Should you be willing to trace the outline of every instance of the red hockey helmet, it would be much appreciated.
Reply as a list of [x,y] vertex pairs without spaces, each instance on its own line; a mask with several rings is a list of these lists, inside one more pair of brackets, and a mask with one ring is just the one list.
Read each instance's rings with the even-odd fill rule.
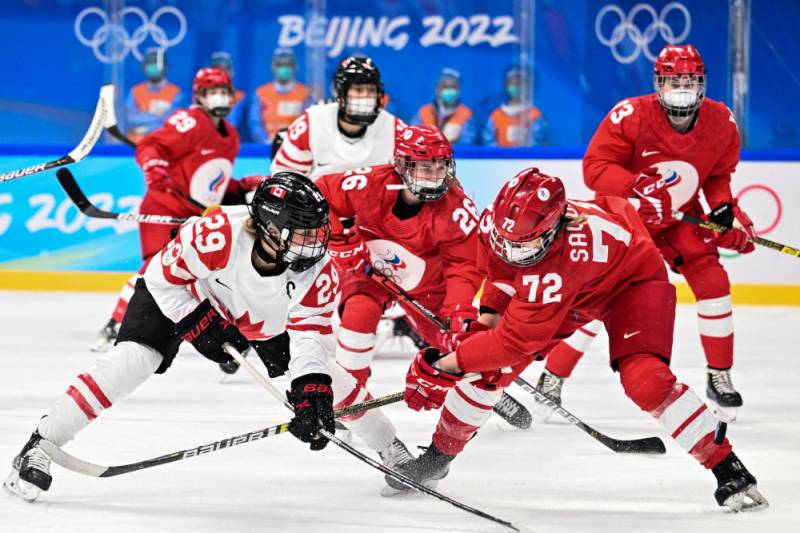
[[692,44],[685,45],[667,45],[660,52],[654,67],[654,83],[659,101],[667,114],[673,117],[685,117],[693,115],[699,108],[705,95],[706,85],[706,71],[704,63],[699,53]]
[[[194,101],[205,109],[214,116],[219,117],[225,117],[230,111],[232,106],[233,86],[231,78],[225,71],[220,68],[214,67],[202,68],[195,74],[192,87]],[[223,87],[227,89],[228,95],[218,95],[206,96],[206,91],[218,87]]]
[[490,229],[489,240],[495,254],[508,263],[517,266],[533,265],[543,259],[564,224],[564,216],[566,208],[566,198],[564,186],[560,179],[543,174],[536,168],[527,168],[520,172],[502,188],[494,203],[494,212],[492,225]]
[[437,127],[429,125],[409,126],[398,133],[395,139],[394,158],[395,168],[406,186],[417,198],[423,201],[434,201],[443,197],[455,180],[455,163],[452,157],[452,145]]

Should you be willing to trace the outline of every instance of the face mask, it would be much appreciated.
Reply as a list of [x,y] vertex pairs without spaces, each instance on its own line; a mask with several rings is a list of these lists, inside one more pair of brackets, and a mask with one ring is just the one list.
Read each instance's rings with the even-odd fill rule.
[[695,90],[683,89],[675,89],[664,93],[663,99],[666,104],[672,107],[677,107],[681,108],[694,106],[697,101],[697,93]]
[[368,97],[364,98],[348,98],[347,105],[347,112],[351,115],[370,115],[374,113],[377,102],[377,98],[373,97]]
[[520,96],[521,92],[521,87],[518,85],[509,85],[505,88],[510,99],[516,99]]
[[451,105],[458,101],[460,95],[458,89],[452,88],[443,88],[439,93],[439,98],[442,103],[446,105]]
[[282,82],[286,82],[293,78],[294,72],[294,67],[285,65],[275,67],[275,75],[278,80]]
[[156,80],[160,79],[163,75],[163,68],[156,63],[149,63],[144,66],[144,71],[147,78],[152,80]]
[[224,117],[230,112],[231,106],[231,96],[228,94],[212,94],[204,98],[204,107],[206,107],[213,116],[220,117]]

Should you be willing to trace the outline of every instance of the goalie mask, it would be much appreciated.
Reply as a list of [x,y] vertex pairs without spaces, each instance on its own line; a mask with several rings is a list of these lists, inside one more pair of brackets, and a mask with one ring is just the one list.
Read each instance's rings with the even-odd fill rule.
[[673,118],[691,117],[699,108],[705,96],[706,84],[706,72],[703,60],[693,45],[667,45],[660,52],[654,68],[654,83],[659,102],[667,115]]
[[[195,76],[192,84],[194,102],[202,107],[210,114],[215,117],[224,117],[228,115],[233,105],[233,85],[230,77],[225,71],[220,68],[213,67],[211,68],[203,68],[198,71]],[[221,88],[225,90],[214,90]]]
[[303,176],[292,172],[279,172],[262,182],[255,191],[253,199],[249,207],[259,237],[275,251],[277,262],[296,272],[301,272],[310,268],[325,255],[331,231],[329,220],[329,208],[328,203],[318,188],[309,180]]
[[398,134],[395,140],[394,159],[395,169],[400,176],[407,189],[421,201],[433,201],[443,198],[455,180],[455,163],[452,157],[452,146],[445,136],[437,127],[429,125],[407,127]]
[[[334,88],[339,107],[338,116],[350,124],[361,125],[370,125],[376,120],[382,106],[381,102],[384,95],[384,89],[378,68],[370,58],[352,56],[341,61],[337,67],[334,77]],[[363,95],[350,95],[350,89],[354,86],[358,86],[357,89],[366,89]],[[374,86],[374,91],[368,89],[362,86]]]
[[501,189],[494,203],[493,221],[489,235],[489,241],[494,253],[504,261],[515,266],[527,266],[535,264],[543,259],[565,223],[566,197],[563,184],[559,178],[540,173],[537,168],[528,168],[519,173]]

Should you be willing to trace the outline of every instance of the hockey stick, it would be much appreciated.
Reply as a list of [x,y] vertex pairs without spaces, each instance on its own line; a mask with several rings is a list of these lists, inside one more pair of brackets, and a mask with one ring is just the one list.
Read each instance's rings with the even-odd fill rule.
[[86,157],[96,144],[104,128],[114,126],[116,122],[114,114],[114,85],[105,85],[101,87],[95,111],[89,127],[80,143],[66,155],[55,160],[30,166],[0,174],[0,183],[42,172],[55,168],[81,161]]
[[[518,527],[509,522],[462,503],[446,496],[417,482],[398,472],[385,466],[381,463],[357,450],[320,426],[319,433],[333,443],[355,457],[386,475],[418,491],[450,504],[460,509],[518,532],[522,531]],[[284,395],[275,387],[248,361],[232,345],[225,343],[224,348],[226,353],[235,359],[254,379],[260,385],[279,402],[294,413],[294,407],[289,403]]]
[[175,225],[176,224],[181,224],[187,220],[186,218],[175,217],[164,215],[141,214],[129,213],[118,213],[102,210],[93,205],[81,189],[71,171],[66,168],[62,168],[57,171],[57,178],[61,186],[71,200],[78,208],[82,213],[91,218],[113,219],[123,221],[131,221],[144,223],[165,224]]
[[[406,302],[419,312],[423,317],[427,319],[443,333],[449,331],[449,327],[434,313],[413,297],[395,282],[382,270],[378,270],[377,261],[367,269],[368,275],[400,300]],[[493,411],[504,420],[515,427],[525,430],[531,427],[532,421],[532,415],[526,407],[503,390],[500,401],[493,407]],[[510,416],[500,406],[510,406],[513,412]]]
[[558,404],[554,402],[536,388],[521,377],[516,377],[515,383],[534,396],[537,401],[546,405],[557,412],[571,423],[613,451],[619,453],[660,454],[666,453],[665,443],[657,436],[628,440],[615,439],[599,432],[582,421]]
[[[672,214],[675,219],[696,225],[717,232],[724,232],[731,228],[726,226],[689,215],[677,210],[673,210]],[[781,252],[800,258],[800,249],[786,245],[757,236],[753,241],[757,244]]]
[[[595,430],[554,402],[534,387],[520,377],[514,381],[534,396],[536,400],[552,408],[566,419],[603,444],[616,452],[623,453],[635,453],[662,454],[666,452],[665,446],[659,437],[649,437],[627,441],[611,438]],[[443,321],[417,301],[384,273],[372,268],[369,272],[373,279],[381,283],[391,292],[418,309],[423,316],[430,319],[438,328],[444,325]]]
[[[40,446],[55,463],[71,471],[94,477],[112,477],[213,452],[280,434],[288,432],[288,422],[277,425],[226,438],[204,445],[163,455],[155,458],[119,466],[108,466],[93,464],[80,459],[66,452],[51,442],[44,440],[40,441]],[[400,401],[403,396],[402,392],[373,399],[341,409],[335,412],[335,416],[339,417],[364,411]]]

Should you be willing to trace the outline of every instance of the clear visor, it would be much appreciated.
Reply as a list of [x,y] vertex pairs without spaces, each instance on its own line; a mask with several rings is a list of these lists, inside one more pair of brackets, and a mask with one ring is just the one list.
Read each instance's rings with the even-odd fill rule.
[[432,200],[440,198],[445,194],[453,182],[455,174],[454,169],[454,161],[450,158],[427,160],[412,160],[405,157],[398,161],[398,170],[409,190],[423,200]]

